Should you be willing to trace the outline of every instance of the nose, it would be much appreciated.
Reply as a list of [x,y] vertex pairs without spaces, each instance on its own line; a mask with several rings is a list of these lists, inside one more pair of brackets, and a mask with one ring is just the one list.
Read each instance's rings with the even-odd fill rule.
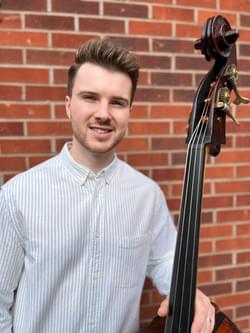
[[104,101],[100,102],[97,108],[95,113],[95,117],[98,119],[111,119],[110,109],[109,107],[109,103],[108,103]]

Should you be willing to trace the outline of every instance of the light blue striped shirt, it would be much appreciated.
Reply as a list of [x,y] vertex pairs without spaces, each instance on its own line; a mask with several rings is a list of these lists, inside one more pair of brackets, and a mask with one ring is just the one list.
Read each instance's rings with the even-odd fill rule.
[[134,333],[138,331],[140,298],[146,275],[150,277],[161,293],[168,294],[171,274],[176,231],[169,214],[163,194],[157,184],[116,157],[110,165],[96,175],[73,160],[66,144],[60,154],[23,173],[18,175],[2,186],[0,193],[0,333]]

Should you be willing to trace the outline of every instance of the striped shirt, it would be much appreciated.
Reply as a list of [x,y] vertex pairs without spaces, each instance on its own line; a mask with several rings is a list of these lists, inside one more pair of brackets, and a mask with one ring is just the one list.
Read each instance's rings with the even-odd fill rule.
[[171,274],[176,231],[169,214],[163,194],[157,184],[122,161],[115,157],[110,165],[96,174],[74,161],[66,144],[58,155],[16,176],[1,187],[0,195],[0,333],[134,333],[138,331],[140,299],[146,274],[150,278],[162,294],[168,294]]

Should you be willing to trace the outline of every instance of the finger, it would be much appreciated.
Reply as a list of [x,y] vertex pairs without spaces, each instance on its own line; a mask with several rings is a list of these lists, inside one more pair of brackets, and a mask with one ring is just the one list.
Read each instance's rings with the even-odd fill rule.
[[161,303],[159,308],[157,312],[157,314],[161,317],[165,317],[168,313],[168,309],[169,299],[167,296]]
[[191,328],[191,333],[206,333],[210,332],[208,329],[208,324],[209,320],[207,318],[209,317],[212,310],[212,306],[209,298],[205,295],[198,289],[197,289],[196,293],[195,310],[194,319]]

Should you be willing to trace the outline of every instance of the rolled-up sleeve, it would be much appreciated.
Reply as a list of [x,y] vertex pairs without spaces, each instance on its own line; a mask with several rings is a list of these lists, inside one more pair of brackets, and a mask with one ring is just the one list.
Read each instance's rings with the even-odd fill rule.
[[14,301],[14,293],[17,288],[22,270],[24,257],[24,253],[22,241],[13,221],[13,213],[8,202],[5,197],[4,192],[1,188],[0,191],[0,333],[8,333],[12,332],[12,308]]
[[162,192],[160,192],[158,198],[154,217],[153,226],[154,224],[153,238],[150,255],[149,262],[147,269],[147,275],[152,281],[160,293],[164,295],[168,295],[170,290],[171,281],[173,264],[177,232]]

